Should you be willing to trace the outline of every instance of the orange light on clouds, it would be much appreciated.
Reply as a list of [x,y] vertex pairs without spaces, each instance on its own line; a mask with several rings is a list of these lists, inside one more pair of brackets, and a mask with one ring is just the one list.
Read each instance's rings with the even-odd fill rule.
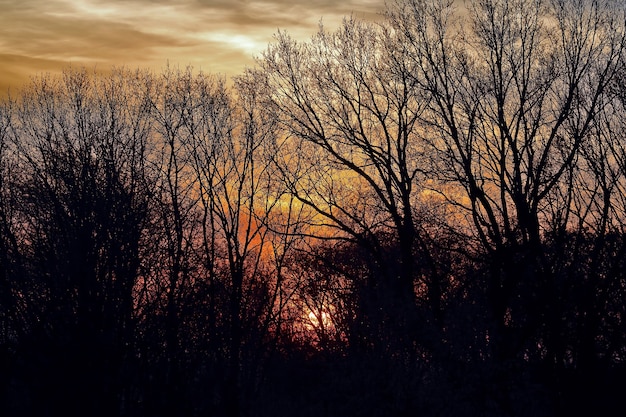
[[384,6],[384,0],[350,0],[339,2],[324,0],[271,0],[267,1],[197,0],[166,1],[162,0],[8,0],[0,3],[0,95],[5,95],[9,87],[17,89],[32,76],[45,72],[56,73],[69,65],[95,67],[105,70],[113,66],[122,66],[161,69],[168,64],[184,67],[188,65],[207,72],[235,75],[254,63],[254,57],[263,51],[278,29],[286,30],[296,39],[306,40],[313,36],[321,19],[328,28],[338,26],[342,18],[351,14],[369,20],[377,19]]

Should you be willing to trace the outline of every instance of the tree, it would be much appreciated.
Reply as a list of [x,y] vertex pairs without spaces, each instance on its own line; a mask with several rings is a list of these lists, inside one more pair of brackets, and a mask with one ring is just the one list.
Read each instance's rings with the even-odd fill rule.
[[[193,158],[191,165],[202,214],[201,255],[210,285],[221,288],[223,297],[213,314],[220,316],[224,330],[224,345],[215,347],[225,354],[217,358],[228,365],[225,371],[224,408],[231,415],[239,415],[241,407],[247,407],[258,380],[256,376],[267,348],[264,344],[271,326],[281,312],[275,310],[278,296],[282,291],[283,280],[281,275],[283,259],[289,248],[289,239],[282,239],[283,247],[273,246],[269,239],[279,236],[274,230],[292,227],[293,210],[281,206],[283,193],[272,171],[268,154],[275,135],[275,117],[261,110],[254,78],[245,75],[235,79],[235,91],[228,91],[223,80],[207,77],[200,74],[187,89],[187,107],[185,115],[185,144],[187,151]],[[213,320],[210,326],[218,326]]]
[[[428,105],[420,120],[428,140],[436,191],[468,216],[468,226],[488,266],[484,283],[489,314],[493,321],[488,330],[493,357],[500,364],[516,363],[528,351],[552,368],[568,367],[573,348],[567,335],[574,316],[595,311],[592,316],[599,318],[595,297],[586,298],[587,312],[575,312],[578,299],[567,288],[572,286],[591,295],[605,285],[585,274],[600,264],[577,269],[572,265],[583,266],[572,259],[579,254],[586,260],[601,259],[611,201],[616,184],[607,130],[606,115],[612,105],[611,86],[624,66],[625,29],[623,7],[615,2],[575,1],[478,1],[468,4],[467,10],[459,11],[451,1],[400,1],[386,13],[414,68],[413,78]],[[591,257],[586,256],[588,231],[595,236]],[[500,402],[505,411],[510,405],[504,397]]]
[[[388,14],[399,38],[409,49],[408,56],[415,64],[414,78],[429,104],[422,121],[428,128],[433,159],[440,183],[453,183],[465,192],[461,200],[440,191],[454,204],[467,210],[481,245],[494,263],[490,287],[494,318],[500,322],[501,332],[511,321],[532,332],[538,317],[528,318],[531,331],[522,322],[524,313],[511,312],[511,300],[525,280],[536,280],[537,302],[543,305],[554,296],[551,262],[541,250],[546,226],[561,230],[569,228],[568,217],[559,215],[570,210],[571,175],[577,175],[575,165],[583,148],[589,141],[594,122],[602,108],[610,84],[623,64],[625,40],[622,20],[610,4],[597,2],[483,1],[471,3],[468,17],[457,17],[450,2],[407,1],[396,5]],[[470,31],[454,24],[456,18],[469,23]],[[547,312],[536,310],[542,317]]]
[[[382,340],[378,349],[387,350],[391,344],[410,345],[411,329],[415,319],[415,283],[425,277],[433,309],[439,309],[441,298],[438,270],[425,243],[425,231],[415,224],[414,214],[419,206],[424,170],[418,122],[425,108],[412,75],[414,69],[386,26],[377,26],[348,18],[337,32],[329,33],[322,27],[310,43],[297,43],[284,33],[279,33],[275,44],[271,45],[258,62],[269,93],[267,106],[277,113],[286,139],[275,159],[291,194],[314,215],[308,233],[320,238],[336,237],[355,241],[370,253],[370,294],[364,299],[366,315],[358,320],[371,320],[373,332],[368,338]],[[395,250],[386,250],[391,244]]]
[[[152,108],[155,124],[155,151],[150,160],[159,176],[156,224],[161,225],[162,232],[154,235],[160,246],[155,252],[154,273],[155,290],[145,292],[153,297],[152,309],[147,309],[147,325],[153,329],[156,338],[171,347],[165,351],[166,370],[161,382],[167,386],[177,380],[181,390],[155,399],[161,411],[166,410],[165,405],[176,407],[192,390],[182,379],[199,366],[204,370],[197,375],[219,399],[205,406],[213,411],[237,415],[248,407],[258,384],[260,371],[271,347],[266,344],[278,335],[270,331],[277,328],[284,305],[278,298],[284,294],[284,259],[295,239],[294,235],[282,234],[279,230],[294,228],[298,213],[293,207],[284,206],[284,193],[272,169],[269,156],[275,139],[275,117],[262,111],[254,78],[245,75],[237,78],[233,90],[226,87],[225,79],[201,73],[194,74],[191,68],[184,70],[166,70],[155,86]],[[163,330],[159,327],[162,320],[167,323]]]
[[3,376],[0,382],[2,393],[0,400],[6,409],[10,400],[8,390],[12,382],[13,372],[13,364],[16,359],[16,349],[19,341],[27,330],[29,321],[27,317],[29,313],[21,299],[20,294],[23,278],[21,249],[18,244],[16,221],[17,198],[14,189],[14,183],[19,176],[10,139],[11,135],[11,118],[12,108],[10,103],[4,103],[0,108],[0,358],[0,368]]
[[[145,156],[146,136],[141,123],[146,114],[142,105],[140,82],[121,69],[105,79],[98,79],[86,71],[67,70],[61,78],[40,77],[12,104],[10,140],[15,150],[15,163],[22,170],[12,185],[12,192],[18,194],[20,205],[16,206],[21,232],[12,240],[26,256],[25,275],[19,290],[31,318],[23,325],[27,330],[20,340],[20,360],[28,362],[21,378],[37,378],[42,390],[33,392],[52,413],[96,413],[100,410],[114,411],[119,406],[125,385],[122,381],[125,361],[130,359],[132,353],[127,350],[133,338],[133,289],[138,276],[141,240],[147,209],[148,190],[143,162]],[[67,403],[60,386],[77,398]]]

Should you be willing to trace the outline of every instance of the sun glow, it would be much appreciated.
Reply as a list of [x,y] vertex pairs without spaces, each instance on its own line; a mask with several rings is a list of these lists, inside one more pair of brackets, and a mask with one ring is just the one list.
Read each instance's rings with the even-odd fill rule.
[[325,311],[317,314],[311,310],[308,315],[309,323],[312,328],[321,328],[319,327],[327,328],[332,326],[332,320],[330,314]]
[[325,304],[314,306],[309,305],[303,310],[302,322],[304,329],[308,332],[312,332],[318,335],[318,336],[328,334],[334,332],[335,328],[334,317],[334,306]]

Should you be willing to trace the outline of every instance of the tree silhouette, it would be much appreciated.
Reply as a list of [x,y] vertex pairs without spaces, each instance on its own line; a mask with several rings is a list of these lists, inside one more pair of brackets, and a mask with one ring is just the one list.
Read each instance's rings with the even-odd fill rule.
[[310,41],[297,42],[281,31],[255,65],[234,79],[169,67],[159,73],[113,68],[108,74],[70,67],[59,76],[42,75],[0,105],[0,405],[7,415],[215,416],[322,415],[617,415],[623,408],[626,344],[625,218],[626,152],[622,143],[626,110],[626,9],[616,1],[475,0],[464,4],[443,0],[404,0],[389,4],[377,24],[348,18],[333,33],[322,26]]
[[[15,151],[15,164],[20,167],[20,181],[14,184],[14,192],[19,195],[18,217],[21,231],[13,240],[28,257],[24,281],[19,291],[29,312],[23,353],[29,363],[25,376],[40,385],[41,395],[49,396],[50,404],[40,404],[53,412],[92,413],[107,410],[112,411],[125,386],[122,382],[124,363],[133,353],[127,349],[133,333],[133,290],[138,274],[143,223],[147,212],[147,197],[143,163],[146,136],[133,125],[142,114],[134,112],[128,101],[123,104],[124,94],[131,94],[128,75],[120,73],[99,81],[86,71],[70,71],[57,79],[44,77],[34,82],[14,104],[15,111],[11,121],[11,138]],[[48,372],[42,379],[37,377],[38,366]]]

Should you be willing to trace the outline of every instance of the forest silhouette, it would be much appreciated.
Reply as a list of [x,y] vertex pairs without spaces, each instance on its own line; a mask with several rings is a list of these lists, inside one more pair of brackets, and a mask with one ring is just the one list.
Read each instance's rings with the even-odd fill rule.
[[620,1],[554,0],[474,0],[461,5],[451,1],[407,0],[389,4],[377,24],[347,17],[337,31],[320,30],[307,42],[298,42],[282,31],[251,68],[231,80],[189,69],[167,67],[160,72],[115,67],[106,73],[71,66],[60,75],[41,75],[0,104],[0,414],[8,416],[527,416],[624,415],[626,403],[626,9]]

